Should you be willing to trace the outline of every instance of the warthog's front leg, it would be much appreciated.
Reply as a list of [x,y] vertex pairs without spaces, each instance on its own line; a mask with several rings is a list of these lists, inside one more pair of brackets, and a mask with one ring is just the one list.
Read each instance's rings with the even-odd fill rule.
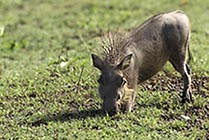
[[132,112],[131,111],[135,103],[135,97],[136,95],[135,90],[132,94],[131,98],[128,103],[126,107],[126,111],[128,112]]

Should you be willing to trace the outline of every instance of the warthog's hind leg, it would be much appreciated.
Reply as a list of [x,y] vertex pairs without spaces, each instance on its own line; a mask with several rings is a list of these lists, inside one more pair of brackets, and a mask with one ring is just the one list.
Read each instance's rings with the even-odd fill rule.
[[190,75],[191,71],[187,63],[186,65],[185,63],[184,68],[185,69],[183,73],[181,73],[181,74],[183,78],[184,84],[184,88],[182,98],[182,103],[184,103],[188,101],[189,102],[193,102],[191,90],[191,77]]
[[191,77],[190,75],[191,71],[188,64],[185,63],[185,61],[181,63],[179,63],[175,61],[174,61],[171,59],[170,61],[174,67],[181,75],[183,79],[184,83],[184,87],[182,97],[182,103],[189,102],[193,102],[191,90]]

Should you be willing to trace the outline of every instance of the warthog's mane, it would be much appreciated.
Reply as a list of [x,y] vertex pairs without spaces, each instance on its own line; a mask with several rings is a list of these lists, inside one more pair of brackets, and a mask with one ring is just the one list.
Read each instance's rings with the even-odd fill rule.
[[135,45],[131,38],[131,37],[135,36],[135,34],[144,28],[154,20],[158,18],[164,14],[165,13],[160,13],[148,19],[143,23],[136,28],[131,30],[131,32],[110,32],[106,34],[102,37],[102,44],[104,60],[106,63],[114,65],[118,63],[123,58],[125,54],[124,49],[127,47],[133,46]]
[[125,48],[130,46],[131,45],[131,41],[127,32],[109,32],[103,36],[101,40],[102,44],[103,51],[104,61],[109,64],[114,65],[118,64],[122,58],[123,58],[125,54],[124,50]]

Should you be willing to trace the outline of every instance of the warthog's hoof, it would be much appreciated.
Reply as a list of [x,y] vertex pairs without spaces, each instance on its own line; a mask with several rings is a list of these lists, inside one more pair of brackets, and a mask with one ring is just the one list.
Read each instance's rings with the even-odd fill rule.
[[187,91],[189,92],[183,92],[183,94],[181,98],[182,98],[181,104],[182,102],[183,104],[187,102],[189,103],[193,103],[192,95],[191,91]]

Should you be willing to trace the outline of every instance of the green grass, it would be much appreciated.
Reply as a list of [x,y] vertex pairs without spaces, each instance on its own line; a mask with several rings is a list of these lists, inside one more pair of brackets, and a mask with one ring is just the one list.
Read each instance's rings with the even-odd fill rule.
[[[163,0],[159,1],[151,0],[142,1],[138,0],[127,1],[115,0],[107,0],[103,1],[95,0],[61,0],[57,1],[53,0],[36,0],[32,1],[26,0],[4,0],[0,2],[0,118],[0,139],[113,139],[189,139],[205,139],[209,137],[209,93],[208,89],[209,85],[209,39],[209,19],[208,15],[209,11],[209,1],[201,0],[189,0],[184,5],[182,0]],[[101,100],[98,95],[97,90],[98,85],[96,81],[100,72],[93,68],[90,56],[91,53],[100,51],[100,38],[106,31],[126,31],[135,27],[156,13],[175,10],[176,9],[184,10],[191,20],[192,32],[191,43],[190,47],[193,54],[194,59],[191,65],[194,80],[193,85],[193,93],[195,101],[193,104],[180,105],[179,90],[170,92],[165,90],[161,91],[143,90],[140,85],[137,91],[137,95],[136,106],[132,113],[124,114],[118,114],[113,117],[106,115],[101,112]],[[173,75],[180,77],[169,64],[164,68]],[[190,120],[185,119],[180,115],[190,116]],[[155,83],[158,87],[167,85]],[[164,77],[164,72],[159,74]],[[60,65],[65,63],[65,67]],[[163,78],[167,80],[170,78]]]

